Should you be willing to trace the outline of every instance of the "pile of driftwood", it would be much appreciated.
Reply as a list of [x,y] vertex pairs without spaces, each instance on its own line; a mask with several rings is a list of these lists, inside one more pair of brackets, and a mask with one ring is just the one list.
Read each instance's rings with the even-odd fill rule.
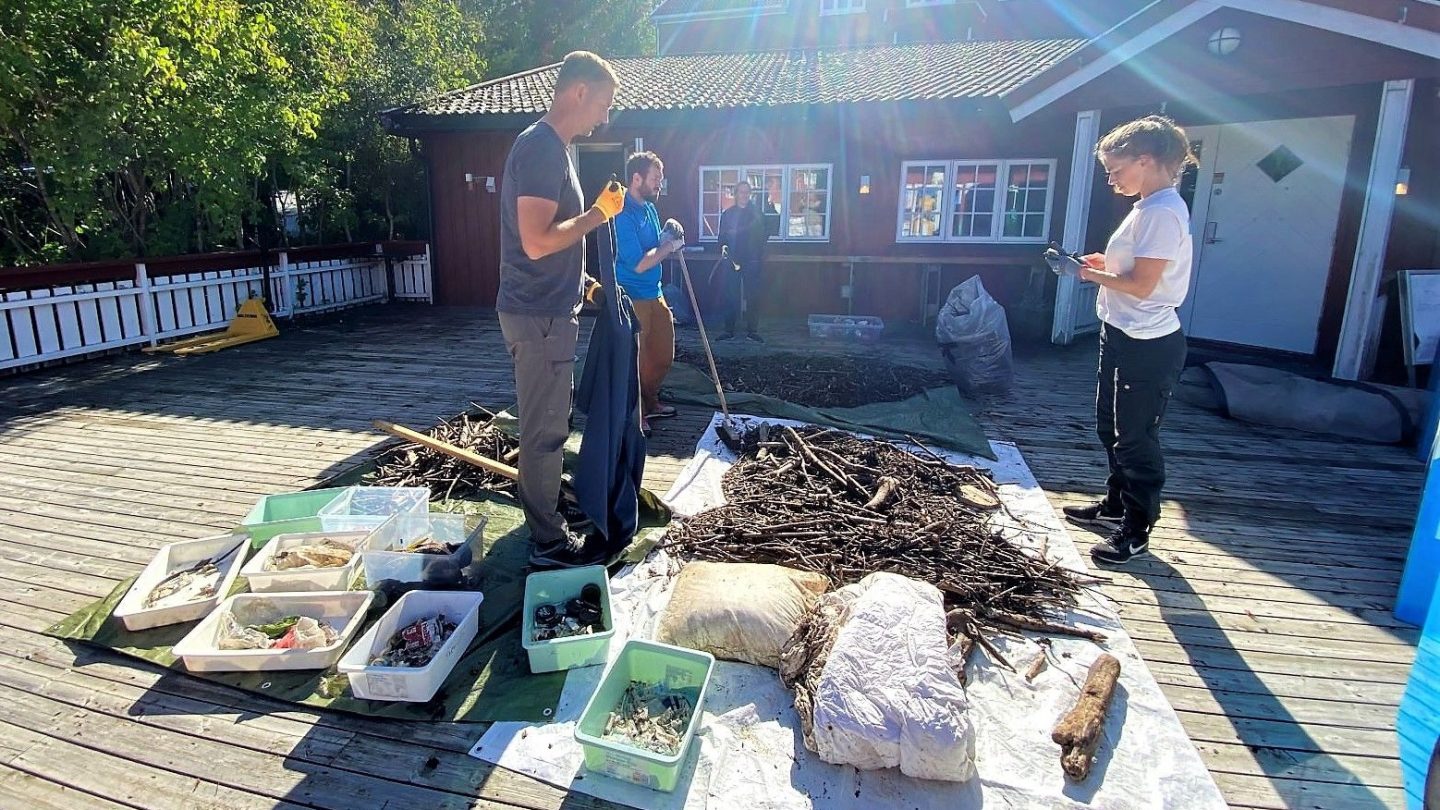
[[1072,573],[1036,552],[1024,550],[1003,537],[991,518],[1003,508],[989,474],[976,468],[951,465],[934,455],[914,452],[883,440],[864,440],[834,429],[761,426],[745,432],[743,457],[724,475],[722,485],[728,504],[690,518],[672,528],[664,545],[685,559],[772,563],[825,574],[835,586],[856,582],[871,572],[889,571],[931,583],[944,592],[951,633],[980,646],[1008,667],[1004,657],[984,638],[987,633],[1029,630],[1099,639],[1095,633],[1058,624],[1059,615],[1074,604],[1081,584]]
[[[375,486],[406,487],[428,487],[433,499],[461,498],[492,492],[514,492],[514,481],[418,444],[402,442],[381,449],[376,455],[377,467],[366,483]],[[487,458],[513,465],[518,454],[518,440],[492,424],[494,414],[481,410],[460,414],[425,432],[429,436]]]
[[[949,385],[949,378],[942,371],[893,364],[883,360],[866,358],[779,353],[749,356],[716,356],[715,361],[726,392],[743,392],[766,395],[808,407],[848,407],[871,403],[903,400],[929,389]],[[677,350],[677,359],[695,366],[708,373],[705,357]]]

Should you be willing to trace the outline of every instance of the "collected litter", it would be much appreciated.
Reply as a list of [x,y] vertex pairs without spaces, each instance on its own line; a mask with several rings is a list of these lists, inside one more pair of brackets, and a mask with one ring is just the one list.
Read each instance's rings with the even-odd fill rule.
[[[514,492],[515,483],[512,477],[479,468],[429,447],[410,441],[381,451],[377,457],[377,466],[370,482],[379,486],[402,487],[429,487],[433,499],[460,498],[490,492]],[[478,414],[462,413],[425,432],[427,436],[486,458],[512,464],[518,455],[518,440],[493,424],[494,415],[486,411]]]
[[241,546],[237,545],[223,554],[200,561],[186,568],[172,572],[155,585],[143,601],[143,608],[159,607],[168,604],[176,604],[214,597],[222,575],[222,564],[235,554]]
[[590,635],[604,630],[600,586],[588,583],[582,588],[580,596],[561,602],[536,605],[533,614],[532,641],[542,641],[584,635]]
[[854,583],[874,572],[886,571],[928,582],[944,593],[945,608],[965,614],[956,630],[999,658],[981,632],[1013,633],[1024,630],[1090,637],[1095,634],[1059,624],[1060,615],[1075,605],[1082,584],[1077,575],[1034,550],[1026,550],[1004,537],[991,519],[1003,509],[990,476],[977,468],[953,465],[933,455],[920,455],[888,441],[864,439],[833,429],[759,426],[743,435],[745,452],[721,479],[727,505],[695,515],[672,527],[663,546],[687,560],[771,563],[824,574],[836,586]]
[[325,537],[316,541],[308,542],[292,548],[278,551],[267,561],[264,570],[271,571],[291,570],[305,568],[323,568],[342,567],[350,563],[355,553],[354,545],[329,537]]
[[228,611],[222,618],[217,647],[222,650],[279,649],[314,649],[331,645],[339,639],[339,633],[330,623],[305,616],[288,616],[273,622],[257,624],[242,624]]
[[394,550],[406,553],[411,553],[447,556],[453,554],[464,543],[447,543],[436,540],[431,536],[427,535],[415,539],[407,543],[403,547]]
[[370,660],[370,666],[399,667],[424,667],[432,661],[458,626],[456,622],[449,620],[442,613],[432,617],[421,618],[402,628],[392,636],[383,652]]
[[676,690],[632,680],[615,707],[610,712],[604,728],[602,739],[617,741],[645,750],[668,756],[678,753],[693,712],[699,690],[694,688]]

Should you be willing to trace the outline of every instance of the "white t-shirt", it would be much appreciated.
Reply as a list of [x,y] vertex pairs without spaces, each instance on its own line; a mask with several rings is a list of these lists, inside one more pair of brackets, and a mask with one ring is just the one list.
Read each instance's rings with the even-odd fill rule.
[[1102,286],[1097,297],[1097,315],[1103,322],[1119,329],[1132,338],[1149,339],[1166,336],[1181,328],[1176,310],[1184,300],[1189,288],[1193,256],[1192,238],[1189,231],[1189,210],[1174,187],[1160,190],[1136,202],[1131,211],[1110,238],[1104,254],[1106,271],[1121,275],[1133,273],[1136,257],[1162,259],[1167,262],[1159,282],[1150,296],[1144,299]]

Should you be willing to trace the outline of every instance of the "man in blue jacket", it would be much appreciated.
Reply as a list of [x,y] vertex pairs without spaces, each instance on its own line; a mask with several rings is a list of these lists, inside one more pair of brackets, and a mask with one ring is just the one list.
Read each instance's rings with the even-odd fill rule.
[[650,431],[649,420],[675,416],[676,408],[659,402],[660,387],[673,362],[675,333],[672,313],[662,293],[661,262],[684,245],[682,240],[662,238],[660,221],[655,207],[648,200],[657,195],[664,178],[662,161],[653,153],[647,151],[633,154],[625,164],[628,189],[623,209],[614,219],[616,250],[615,269],[617,282],[630,297],[639,327],[639,372],[641,395],[642,430],[647,436]]

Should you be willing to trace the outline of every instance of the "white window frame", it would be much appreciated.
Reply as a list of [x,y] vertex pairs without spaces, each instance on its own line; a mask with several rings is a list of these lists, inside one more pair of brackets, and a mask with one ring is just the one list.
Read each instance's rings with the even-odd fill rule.
[[[936,243],[984,243],[1043,244],[1048,241],[1053,215],[1057,160],[1048,158],[1023,158],[1005,159],[993,158],[989,159],[925,159],[904,161],[900,168],[898,188],[900,192],[897,202],[895,238],[897,243],[925,244]],[[959,167],[993,165],[997,169],[994,207],[992,211],[990,234],[982,236],[952,236],[954,210],[955,178]],[[1009,193],[1008,182],[1012,166],[1029,166],[1045,165],[1049,173],[1041,234],[1037,236],[1004,236],[1004,221]],[[939,236],[908,236],[903,233],[906,212],[904,188],[908,171],[912,167],[946,165],[946,181],[942,196],[943,213]]]
[[[703,165],[697,168],[697,209],[700,234],[699,241],[703,243],[714,243],[718,241],[718,234],[707,233],[705,226],[705,172],[734,171],[742,179],[751,173],[779,169],[781,182],[781,202],[779,208],[780,223],[779,234],[768,237],[770,242],[799,242],[822,243],[831,241],[832,216],[836,197],[836,178],[833,163],[762,163],[758,164],[725,164]],[[792,183],[792,173],[796,170],[811,170],[826,169],[828,186],[825,192],[824,237],[788,236]],[[751,190],[763,195],[766,189]]]
[[866,9],[866,0],[820,0],[820,7],[819,16],[840,16],[864,13]]
[[906,0],[906,8],[917,8],[950,5],[954,5],[957,0]]

